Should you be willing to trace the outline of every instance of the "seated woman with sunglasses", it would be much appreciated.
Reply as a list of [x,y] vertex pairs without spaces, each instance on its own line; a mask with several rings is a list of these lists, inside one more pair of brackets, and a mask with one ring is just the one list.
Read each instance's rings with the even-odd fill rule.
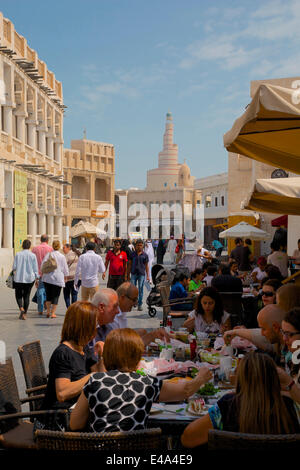
[[276,303],[276,293],[277,291],[282,285],[280,281],[276,279],[269,279],[262,283],[262,288],[260,292],[262,304],[261,308],[267,305]]
[[[243,326],[240,326],[228,331],[224,334],[224,338],[225,342],[229,342],[234,338],[232,337],[238,336],[251,342],[260,349],[269,352],[273,352],[274,350],[273,346],[261,333],[261,328],[254,328],[248,329]],[[276,293],[282,286],[281,282],[276,279],[267,280],[263,283],[262,292],[261,290],[262,301],[261,310],[268,305],[272,305],[276,303]]]
[[257,434],[282,434],[299,433],[300,428],[292,399],[281,396],[281,388],[275,362],[266,354],[255,352],[250,352],[243,358],[238,367],[236,389],[235,393],[229,393],[223,396],[217,403],[210,408],[207,414],[188,425],[181,437],[181,441],[184,447],[192,448],[207,443],[209,429],[216,429],[234,432]]
[[107,336],[103,351],[103,360],[106,372],[92,374],[88,382],[84,387],[79,399],[71,415],[70,424],[71,430],[87,429],[93,432],[111,432],[141,430],[146,428],[148,418],[153,402],[181,401],[192,395],[204,384],[212,378],[212,373],[208,368],[202,367],[195,378],[190,381],[183,381],[179,383],[172,383],[160,380],[156,377],[140,375],[136,372],[144,350],[144,344],[141,338],[134,330],[126,328],[113,330]]

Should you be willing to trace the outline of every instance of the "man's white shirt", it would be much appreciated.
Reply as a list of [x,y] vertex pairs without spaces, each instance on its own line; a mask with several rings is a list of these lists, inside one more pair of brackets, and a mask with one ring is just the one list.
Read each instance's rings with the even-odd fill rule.
[[77,265],[75,276],[74,284],[77,285],[80,277],[81,277],[82,285],[83,286],[88,288],[95,287],[99,284],[98,275],[105,272],[105,266],[101,257],[101,256],[96,254],[93,250],[89,250],[84,254],[80,256]]

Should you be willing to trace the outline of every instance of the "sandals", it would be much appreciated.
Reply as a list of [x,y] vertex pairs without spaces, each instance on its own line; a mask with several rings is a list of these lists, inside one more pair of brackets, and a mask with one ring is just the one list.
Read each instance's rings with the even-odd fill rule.
[[56,318],[57,317],[56,314],[52,314],[50,318]]
[[24,311],[21,311],[20,316],[19,314],[19,319],[22,320],[26,320],[26,315]]

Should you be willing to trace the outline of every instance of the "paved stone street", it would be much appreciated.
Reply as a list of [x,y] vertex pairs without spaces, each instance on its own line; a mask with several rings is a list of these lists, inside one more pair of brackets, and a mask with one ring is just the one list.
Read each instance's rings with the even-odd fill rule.
[[[6,356],[12,356],[19,390],[21,397],[24,397],[25,384],[20,359],[17,350],[17,346],[39,339],[41,343],[44,359],[47,369],[51,354],[59,342],[61,330],[66,309],[64,303],[63,294],[61,294],[56,314],[58,315],[56,319],[49,319],[44,315],[40,317],[37,313],[36,304],[31,302],[28,312],[26,321],[22,321],[18,319],[19,313],[15,298],[15,291],[6,287],[3,281],[0,286],[0,297],[1,301],[0,312],[0,340],[4,341],[6,345]],[[141,312],[135,308],[128,314],[128,326],[134,328],[155,328],[159,327],[162,316],[162,309],[157,309],[157,315],[153,318],[149,317],[145,302],[149,292],[144,287],[144,302],[143,306],[144,310]],[[106,281],[101,280],[100,287],[106,287]],[[33,287],[31,297],[32,298],[35,291]]]

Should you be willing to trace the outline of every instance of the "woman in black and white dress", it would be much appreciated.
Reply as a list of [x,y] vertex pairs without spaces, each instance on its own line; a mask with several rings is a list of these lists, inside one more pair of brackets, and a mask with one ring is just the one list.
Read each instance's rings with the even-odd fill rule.
[[170,383],[151,376],[142,376],[136,372],[144,350],[144,344],[140,336],[133,330],[126,328],[112,330],[106,338],[103,353],[103,359],[106,372],[93,373],[85,386],[75,407],[71,414],[70,425],[71,430],[86,429],[93,432],[110,432],[140,430],[146,428],[148,418],[153,402],[180,401],[192,395],[204,384],[212,378],[212,373],[204,366],[193,380],[179,383]]

